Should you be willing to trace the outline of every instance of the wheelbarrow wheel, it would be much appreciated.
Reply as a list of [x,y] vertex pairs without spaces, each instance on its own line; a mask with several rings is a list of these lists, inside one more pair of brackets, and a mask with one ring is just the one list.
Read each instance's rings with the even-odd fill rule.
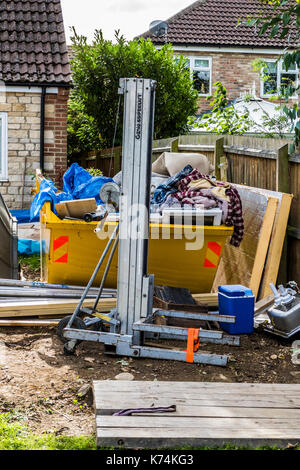
[[84,221],[88,223],[92,221],[93,219],[93,215],[89,213],[86,213],[84,216]]
[[[67,316],[60,321],[57,328],[57,333],[60,340],[64,343],[68,343],[70,340],[64,337],[63,334],[64,329],[66,328],[71,316]],[[76,329],[86,329],[86,326],[84,322],[81,318],[77,317],[76,317],[73,322],[72,327]],[[79,341],[76,343],[78,344],[81,342]]]

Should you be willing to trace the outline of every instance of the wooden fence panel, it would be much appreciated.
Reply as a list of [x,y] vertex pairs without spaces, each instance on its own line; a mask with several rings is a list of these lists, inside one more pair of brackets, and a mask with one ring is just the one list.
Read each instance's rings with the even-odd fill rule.
[[243,156],[239,154],[230,153],[226,153],[229,169],[228,171],[230,175],[230,182],[240,184],[271,190],[276,190],[276,160],[268,158],[262,158],[246,156]]

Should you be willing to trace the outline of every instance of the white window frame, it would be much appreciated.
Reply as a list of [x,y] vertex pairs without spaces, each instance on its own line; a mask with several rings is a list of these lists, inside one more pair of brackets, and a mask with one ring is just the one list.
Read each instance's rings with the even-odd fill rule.
[[[281,76],[282,73],[295,74],[296,74],[296,80],[295,87],[297,88],[299,84],[299,70],[297,66],[297,64],[295,70],[291,71],[286,71],[284,66],[283,64],[283,60],[281,59],[277,62],[277,60],[278,59],[272,59],[268,58],[270,59],[262,59],[267,63],[277,63],[277,92],[272,94],[273,93],[270,93],[264,94],[264,81],[262,77],[260,83],[261,85],[260,96],[263,98],[267,98],[275,96],[280,92]],[[296,95],[290,98],[294,99],[297,99],[297,95]],[[261,71],[262,76],[263,76],[264,72],[263,68]]]
[[8,177],[8,114],[4,112],[0,112],[0,120],[2,121],[1,130],[1,152],[0,156],[1,160],[0,181],[7,181]]
[[[193,72],[196,71],[204,71],[209,72],[209,93],[205,94],[198,92],[198,95],[206,97],[206,96],[210,96],[212,92],[212,57],[204,56],[183,56],[189,59],[190,69],[191,78],[193,79]],[[195,64],[195,60],[207,60],[209,63],[209,67],[196,67]]]

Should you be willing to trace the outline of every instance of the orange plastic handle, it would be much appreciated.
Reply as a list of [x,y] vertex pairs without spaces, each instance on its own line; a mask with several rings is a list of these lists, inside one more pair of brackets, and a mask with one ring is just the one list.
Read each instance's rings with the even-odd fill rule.
[[198,351],[199,345],[199,329],[191,328],[188,331],[186,358],[186,362],[193,363],[194,361],[194,352]]

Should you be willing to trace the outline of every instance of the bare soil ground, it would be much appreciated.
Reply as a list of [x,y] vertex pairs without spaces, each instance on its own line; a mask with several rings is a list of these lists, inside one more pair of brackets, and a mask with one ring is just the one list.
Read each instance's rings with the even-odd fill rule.
[[[79,345],[74,356],[66,356],[63,352],[63,346],[57,335],[56,327],[40,328],[25,328],[1,327],[0,332],[0,413],[14,411],[20,419],[24,419],[34,431],[40,433],[50,431],[66,435],[88,435],[95,431],[95,416],[91,391],[84,397],[79,397],[78,392],[86,384],[92,384],[93,380],[114,379],[120,372],[130,372],[136,380],[224,382],[300,383],[300,366],[291,362],[291,341],[285,341],[262,332],[242,336],[240,347],[206,344],[200,344],[200,350],[220,354],[226,354],[230,358],[227,367],[210,366],[158,360],[123,358],[105,355],[102,344],[84,342]],[[39,280],[39,273],[37,269],[22,263],[23,277],[33,280]],[[185,347],[181,342],[177,346]]]
[[64,356],[62,344],[56,333],[56,328],[0,328],[0,344],[2,353],[0,371],[0,412],[14,411],[30,425],[31,429],[40,433],[52,430],[58,434],[75,435],[86,435],[94,432],[94,412],[91,392],[81,400],[77,393],[83,384],[91,384],[93,380],[114,379],[116,375],[122,372],[131,372],[136,380],[235,382],[293,383],[300,383],[300,367],[291,363],[291,342],[286,342],[258,331],[248,336],[242,336],[241,347],[201,344],[200,350],[230,355],[229,363],[225,368],[214,366],[189,364],[170,361],[120,358],[105,355],[102,345],[87,342],[79,344],[75,356]]

